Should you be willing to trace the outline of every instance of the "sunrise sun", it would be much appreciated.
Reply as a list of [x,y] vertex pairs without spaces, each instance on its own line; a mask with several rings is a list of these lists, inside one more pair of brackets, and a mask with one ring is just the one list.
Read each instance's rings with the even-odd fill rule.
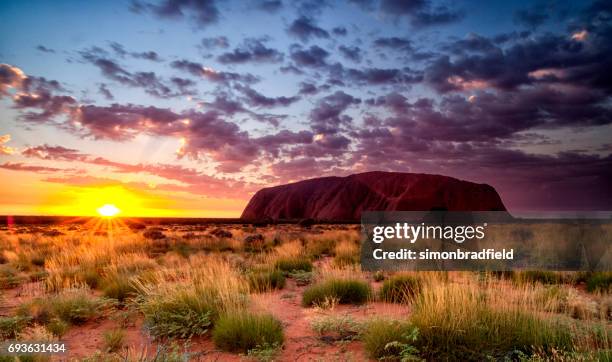
[[97,211],[101,216],[106,217],[113,217],[117,215],[117,214],[121,212],[121,210],[114,205],[112,204],[106,204],[97,209]]

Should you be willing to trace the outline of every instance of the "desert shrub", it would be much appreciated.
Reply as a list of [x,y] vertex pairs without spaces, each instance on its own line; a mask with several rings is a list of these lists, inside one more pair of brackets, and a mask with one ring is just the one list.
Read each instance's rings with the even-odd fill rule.
[[217,298],[213,290],[199,287],[193,289],[183,288],[171,290],[156,294],[149,294],[140,301],[139,307],[144,315],[146,326],[154,337],[172,337],[187,338],[196,335],[202,335],[207,332],[214,318],[218,315]]
[[[400,360],[404,361],[403,357],[416,354],[417,350],[411,345],[416,342],[418,334],[417,329],[408,323],[394,320],[376,319],[368,322],[365,326],[361,337],[366,351],[371,358],[379,360]],[[408,361],[411,359],[404,359]]]
[[7,317],[0,317],[0,340],[12,339],[16,338],[21,331],[25,328],[30,321],[30,319],[26,317],[19,316]]
[[104,344],[104,349],[108,352],[115,352],[119,350],[124,345],[125,339],[125,334],[124,330],[120,329],[115,329],[113,330],[107,331],[103,334]]
[[266,247],[265,239],[264,235],[260,234],[252,234],[254,235],[249,235],[245,237],[243,242],[244,246],[244,250],[248,252],[258,252],[263,251]]
[[35,254],[31,256],[30,260],[33,266],[43,267],[45,262],[45,256],[41,254]]
[[351,241],[346,240],[339,243],[335,246],[334,264],[340,267],[359,263],[360,258],[359,251],[359,246]]
[[302,302],[303,306],[309,306],[322,304],[334,299],[341,304],[361,304],[366,303],[371,294],[370,286],[365,282],[360,280],[344,279],[327,279],[308,288],[304,291]]
[[269,271],[257,271],[252,273],[248,275],[249,286],[251,291],[260,292],[264,292],[269,291],[275,289],[280,289],[284,288],[286,280],[284,275],[281,271],[277,270],[273,270]]
[[326,255],[333,255],[336,245],[336,240],[331,238],[316,238],[307,240],[306,245],[306,253],[310,256],[314,258],[319,258]]
[[319,337],[325,341],[330,342],[345,340],[351,340],[356,339],[360,332],[362,327],[360,323],[356,322],[350,315],[333,315],[329,316],[321,317],[312,321],[311,325],[313,330],[319,335]]
[[8,289],[16,287],[23,283],[26,279],[20,275],[18,270],[12,266],[7,264],[3,264],[5,265],[0,265],[0,289]]
[[524,282],[533,283],[538,282],[544,284],[556,284],[564,282],[561,275],[552,271],[536,270],[530,271],[524,271],[514,274],[514,280],[518,282]]
[[421,280],[414,276],[408,275],[403,275],[399,274],[390,278],[384,282],[380,290],[380,296],[381,300],[394,303],[407,303],[413,300],[418,294],[422,288],[422,284]]
[[374,281],[379,282],[385,280],[385,273],[379,270],[373,274],[373,277]]
[[593,273],[586,281],[586,287],[589,292],[610,292],[612,285],[612,273],[605,273]]
[[307,257],[303,256],[292,256],[288,257],[282,257],[276,260],[275,264],[275,268],[284,272],[290,272],[299,270],[308,272],[312,271],[313,266],[311,261]]
[[131,277],[128,275],[115,273],[111,273],[104,278],[102,282],[102,290],[105,297],[115,299],[122,304],[127,298],[134,296],[136,292],[136,288],[132,282]]
[[156,228],[151,228],[143,232],[143,237],[147,239],[153,240],[157,240],[166,238],[166,235],[160,230]]
[[85,291],[76,290],[78,291],[68,291],[53,297],[49,301],[53,315],[67,323],[76,325],[81,324],[92,318],[99,317],[108,305],[105,301],[100,299],[89,297]]
[[313,277],[313,273],[312,272],[300,271],[289,272],[289,277],[295,280],[296,284],[299,286],[303,286],[307,285],[311,283]]
[[47,331],[48,331],[55,336],[60,337],[61,337],[66,333],[69,328],[69,324],[66,322],[58,318],[54,318],[50,320],[46,326]]
[[68,325],[77,324],[81,324],[90,319],[100,316],[109,305],[106,301],[88,296],[86,291],[78,290],[68,290],[64,292],[46,299],[38,298],[20,306],[17,311],[18,316],[29,318],[33,322],[41,324],[48,324],[57,318]]
[[547,319],[518,305],[498,301],[494,303],[486,298],[477,288],[463,285],[442,284],[424,288],[413,305],[413,312],[410,319],[411,324],[418,328],[420,334],[417,345],[424,357],[440,359],[479,360],[500,358],[513,351],[529,352],[533,346],[545,346],[550,349],[561,350],[573,350],[572,332],[567,324],[555,319]]
[[275,361],[278,353],[281,346],[278,344],[271,344],[265,343],[267,344],[257,346],[251,349],[247,352],[247,356],[252,358],[258,361],[265,362],[270,362]]
[[282,345],[284,338],[282,324],[271,315],[259,315],[244,311],[224,314],[220,317],[215,326],[212,333],[212,337],[216,346],[222,350],[234,352],[245,352],[266,345]]
[[236,308],[243,307],[247,299],[248,285],[245,281],[230,264],[217,258],[199,257],[193,257],[189,259],[190,265],[186,268],[173,268],[157,274],[155,278],[144,283],[140,280],[135,281],[139,295],[136,301],[139,309],[144,315],[146,325],[155,337],[186,337],[205,334],[210,327],[222,312],[230,308]]

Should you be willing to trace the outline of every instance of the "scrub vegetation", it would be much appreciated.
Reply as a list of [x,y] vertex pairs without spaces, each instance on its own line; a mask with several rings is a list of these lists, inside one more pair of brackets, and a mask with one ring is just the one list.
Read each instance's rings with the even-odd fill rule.
[[610,356],[612,320],[611,274],[531,271],[496,273],[474,272],[364,272],[359,267],[359,227],[350,225],[272,225],[268,226],[208,224],[186,225],[153,225],[115,220],[101,230],[92,230],[88,224],[67,224],[48,226],[18,225],[0,230],[0,340],[63,340],[80,346],[69,351],[70,359],[91,361],[218,360],[294,360],[299,356],[312,360],[374,360],[397,361],[437,360],[604,360]]

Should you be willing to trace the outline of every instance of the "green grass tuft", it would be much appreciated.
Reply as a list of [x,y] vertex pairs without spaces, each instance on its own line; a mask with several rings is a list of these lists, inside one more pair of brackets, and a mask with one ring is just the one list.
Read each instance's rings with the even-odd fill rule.
[[312,262],[307,257],[303,256],[296,256],[292,257],[286,257],[278,259],[275,264],[275,268],[284,272],[303,271],[310,272],[313,268]]
[[408,323],[394,320],[375,319],[367,323],[362,334],[362,340],[366,351],[371,358],[379,360],[400,360],[403,352],[407,351],[410,344],[415,342],[416,336],[416,329]]
[[408,275],[397,275],[390,278],[384,282],[380,290],[380,298],[384,301],[394,303],[407,303],[413,300],[419,293],[422,287],[422,283],[421,280],[414,276]]
[[342,279],[328,279],[328,280],[318,283],[308,288],[304,292],[302,302],[303,306],[308,306],[324,304],[331,300],[335,300],[340,304],[362,304],[367,302],[371,294],[371,290],[369,286],[366,282],[360,280]]
[[216,323],[212,333],[213,340],[216,346],[225,351],[246,353],[251,350],[259,348],[266,345],[278,346],[282,345],[284,338],[282,324],[271,315],[261,315],[255,314],[245,311],[223,314]]
[[270,271],[258,271],[251,273],[248,277],[249,286],[251,291],[258,292],[265,292],[270,291],[274,289],[283,289],[286,282],[284,274],[278,270],[274,270]]

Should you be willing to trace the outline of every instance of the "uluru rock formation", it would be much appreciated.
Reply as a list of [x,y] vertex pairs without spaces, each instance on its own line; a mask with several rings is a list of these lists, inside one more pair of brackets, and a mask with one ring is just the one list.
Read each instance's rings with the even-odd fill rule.
[[387,172],[376,171],[350,175],[345,177],[327,177],[315,178],[294,183],[261,189],[253,196],[240,217],[246,220],[262,220],[266,219],[279,220],[302,219],[310,218],[323,221],[359,221],[362,211],[372,210],[383,211],[419,211],[438,210],[461,211],[505,211],[506,209],[499,195],[491,185],[479,184],[439,175]]

